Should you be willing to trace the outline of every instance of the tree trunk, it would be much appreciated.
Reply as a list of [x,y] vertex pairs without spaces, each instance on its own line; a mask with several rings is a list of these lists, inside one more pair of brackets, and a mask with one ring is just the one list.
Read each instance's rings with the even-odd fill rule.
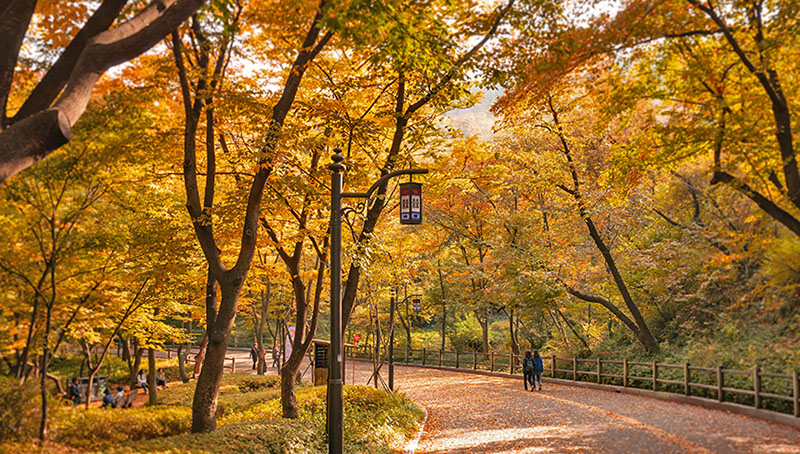
[[151,346],[148,350],[148,374],[149,396],[149,405],[157,405],[157,393],[156,368],[155,351]]
[[267,367],[265,356],[264,337],[264,329],[267,322],[271,293],[271,283],[268,279],[266,291],[261,290],[261,298],[260,313],[256,320],[255,329],[255,335],[258,353],[257,370],[257,375],[265,375]]
[[238,302],[239,294],[244,277],[231,279],[233,282],[219,282],[221,298],[219,309],[207,330],[207,342],[205,355],[197,382],[192,405],[192,433],[210,432],[216,429],[216,416],[217,402],[227,348],[235,318]]
[[299,366],[290,367],[291,362],[288,360],[280,370],[281,378],[281,402],[282,414],[284,418],[295,419],[299,417],[299,410],[296,399],[295,392],[295,378],[299,369]]
[[476,317],[481,327],[482,333],[482,350],[485,354],[489,352],[489,320],[488,307],[484,314],[480,317]]
[[129,382],[133,387],[136,383],[136,376],[141,366],[141,360],[145,350],[144,348],[138,348],[138,340],[135,344],[134,357],[131,366],[129,366],[130,374]]
[[584,336],[581,335],[577,330],[574,325],[560,310],[556,310],[556,311],[567,325],[575,336],[576,336],[583,345],[587,352],[591,352],[591,348],[590,348],[588,343]]
[[189,377],[186,371],[186,360],[188,357],[190,350],[190,346],[182,344],[178,346],[177,354],[178,360],[179,373],[181,378],[182,383],[189,383]]
[[580,215],[584,222],[594,243],[600,252],[624,301],[636,324],[635,332],[639,340],[649,352],[658,352],[658,345],[651,333],[641,313],[632,298],[611,254],[609,249],[603,240],[591,218],[582,199],[581,186],[578,173],[569,144],[559,121],[558,113],[554,106],[552,96],[548,95],[548,105],[556,129],[555,133],[561,143],[562,151],[566,159],[573,184],[571,189],[559,184],[560,188],[571,195],[575,201]]
[[592,238],[602,255],[617,287],[629,311],[633,317],[637,326],[636,334],[640,341],[649,352],[656,352],[659,350],[658,345],[651,333],[638,307],[634,302],[608,248],[600,236],[591,218],[587,216],[583,218]]
[[510,337],[510,344],[511,350],[515,355],[519,355],[520,351],[517,336],[515,329],[515,323],[514,312],[513,308],[508,310],[509,323]]
[[217,401],[223,370],[228,338],[224,333],[214,329],[213,340],[209,339],[206,349],[205,356],[197,382],[192,405],[192,433],[210,432],[216,429],[216,417]]
[[42,442],[46,440],[48,432],[48,396],[46,386],[48,371],[50,350],[49,352],[49,338],[51,329],[52,313],[52,306],[48,305],[46,309],[46,317],[42,356],[42,363],[40,380],[41,406],[41,414],[39,432],[39,438]]
[[198,352],[195,356],[192,379],[196,378],[200,373],[203,364],[205,359],[208,342],[208,328],[206,331],[199,347]]

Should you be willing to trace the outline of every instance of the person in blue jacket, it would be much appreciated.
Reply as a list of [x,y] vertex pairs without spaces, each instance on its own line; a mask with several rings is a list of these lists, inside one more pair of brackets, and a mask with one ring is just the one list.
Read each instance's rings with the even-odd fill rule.
[[541,391],[541,375],[543,371],[543,361],[538,351],[539,350],[533,350],[533,358],[534,365],[533,376],[531,381],[531,385],[532,391],[535,387],[534,386],[538,381],[538,390]]

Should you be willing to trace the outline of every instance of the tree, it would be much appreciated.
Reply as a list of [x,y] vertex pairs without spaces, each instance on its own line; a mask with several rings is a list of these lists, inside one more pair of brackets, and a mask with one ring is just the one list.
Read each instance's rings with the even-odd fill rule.
[[[649,120],[641,133],[640,142],[649,144],[650,151],[639,158],[640,163],[663,166],[665,162],[684,161],[703,154],[711,157],[708,168],[711,184],[721,184],[749,199],[764,213],[800,238],[800,179],[792,129],[792,99],[797,95],[793,84],[785,82],[788,75],[797,71],[797,34],[793,30],[795,7],[791,2],[674,0],[661,2],[631,1],[612,13],[583,18],[586,25],[576,26],[572,12],[542,6],[537,2],[530,2],[529,16],[519,18],[519,33],[507,43],[507,61],[513,69],[506,75],[495,74],[495,79],[508,88],[497,109],[511,108],[516,99],[532,92],[543,93],[573,72],[591,68],[617,83],[608,101],[609,110],[626,111],[631,115],[647,115]],[[545,15],[551,20],[542,22],[535,13]],[[520,48],[528,58],[519,58]]]
[[[286,78],[280,98],[274,106],[269,123],[263,132],[254,175],[250,179],[240,245],[234,266],[229,269],[223,261],[220,249],[215,238],[213,216],[216,169],[215,110],[211,101],[221,81],[226,52],[219,53],[213,69],[209,65],[209,50],[207,42],[200,46],[196,70],[199,74],[198,84],[191,84],[184,58],[183,43],[178,32],[173,33],[173,50],[178,70],[185,114],[183,171],[187,200],[187,207],[197,237],[209,267],[209,274],[220,286],[220,299],[217,307],[209,305],[207,323],[208,343],[205,357],[195,391],[193,406],[192,432],[214,431],[216,406],[226,349],[237,308],[240,293],[255,254],[260,206],[267,180],[273,169],[272,161],[279,144],[281,130],[292,105],[307,67],[333,36],[333,31],[322,32],[322,18],[327,4],[323,1],[317,5],[313,18]],[[206,140],[206,174],[204,196],[201,204],[198,181],[198,165],[196,155],[196,133],[200,115],[205,110],[207,136],[212,140]],[[193,85],[197,91],[192,95]]]
[[[393,132],[387,155],[380,169],[380,176],[386,175],[394,169],[401,157],[401,151],[409,124],[416,115],[420,115],[426,106],[442,106],[457,101],[464,93],[454,89],[454,82],[463,76],[465,69],[478,52],[495,34],[501,22],[512,8],[515,0],[512,0],[492,13],[488,29],[477,43],[454,59],[450,57],[451,47],[447,24],[452,18],[433,16],[416,23],[414,28],[425,27],[437,31],[435,35],[423,34],[427,40],[425,60],[407,49],[419,49],[418,37],[403,36],[409,24],[393,23],[391,30],[399,29],[399,41],[394,53],[389,53],[385,58],[396,78],[395,101],[393,111]],[[367,246],[375,230],[378,220],[386,205],[388,181],[377,189],[374,203],[369,206],[355,241],[363,249]],[[342,323],[345,330],[355,304],[359,281],[362,270],[360,261],[354,260],[349,267],[342,299]],[[406,100],[407,84],[412,92],[425,93],[416,100]],[[432,83],[429,74],[432,66],[438,74]],[[457,18],[466,22],[465,27],[474,26],[469,19]],[[445,7],[443,13],[451,12]],[[447,40],[443,40],[443,36],[448,36]]]
[[[36,12],[37,0],[10,0],[0,7],[0,36],[5,44],[0,55],[0,183],[43,158],[69,141],[72,136],[72,128],[83,113],[91,98],[92,90],[102,75],[110,68],[130,60],[147,51],[170,33],[203,4],[203,0],[155,0],[137,14],[115,28],[109,29],[128,3],[124,0],[106,0],[97,8],[32,91],[24,100],[14,116],[8,117],[8,101],[24,98],[13,84],[20,51]],[[48,2],[41,2],[46,7],[56,8]],[[65,33],[57,29],[54,34]]]

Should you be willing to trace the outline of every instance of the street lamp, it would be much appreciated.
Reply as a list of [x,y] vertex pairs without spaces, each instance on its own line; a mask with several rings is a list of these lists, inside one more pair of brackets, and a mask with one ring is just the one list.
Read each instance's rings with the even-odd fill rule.
[[[393,349],[394,343],[394,329],[395,307],[396,303],[394,291],[391,297],[390,316],[390,332],[389,355],[389,389],[393,392],[394,372]],[[400,304],[401,305],[406,303],[409,298],[417,298],[423,296],[420,294],[408,295]],[[419,302],[418,298],[412,301]]]
[[[379,179],[364,193],[342,193],[343,175],[347,167],[342,163],[344,159],[339,148],[335,148],[331,163],[328,167],[331,172],[331,201],[330,236],[331,257],[330,261],[331,317],[331,339],[329,355],[329,363],[327,424],[328,432],[329,454],[343,454],[343,397],[342,364],[343,356],[341,298],[341,240],[342,198],[358,198],[369,199],[376,190],[390,179],[394,177],[404,175],[427,174],[428,169],[407,169],[390,172]],[[421,222],[421,190],[418,199],[413,200],[409,199],[409,208],[413,202],[418,204],[418,218]]]

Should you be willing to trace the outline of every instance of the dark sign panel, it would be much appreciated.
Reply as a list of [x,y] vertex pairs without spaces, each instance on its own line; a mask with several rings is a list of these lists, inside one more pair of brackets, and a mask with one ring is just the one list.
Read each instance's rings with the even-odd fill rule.
[[420,224],[422,220],[422,183],[409,182],[400,184],[400,220],[401,224]]
[[328,355],[329,345],[325,344],[317,343],[316,342],[314,352],[314,368],[328,368]]

